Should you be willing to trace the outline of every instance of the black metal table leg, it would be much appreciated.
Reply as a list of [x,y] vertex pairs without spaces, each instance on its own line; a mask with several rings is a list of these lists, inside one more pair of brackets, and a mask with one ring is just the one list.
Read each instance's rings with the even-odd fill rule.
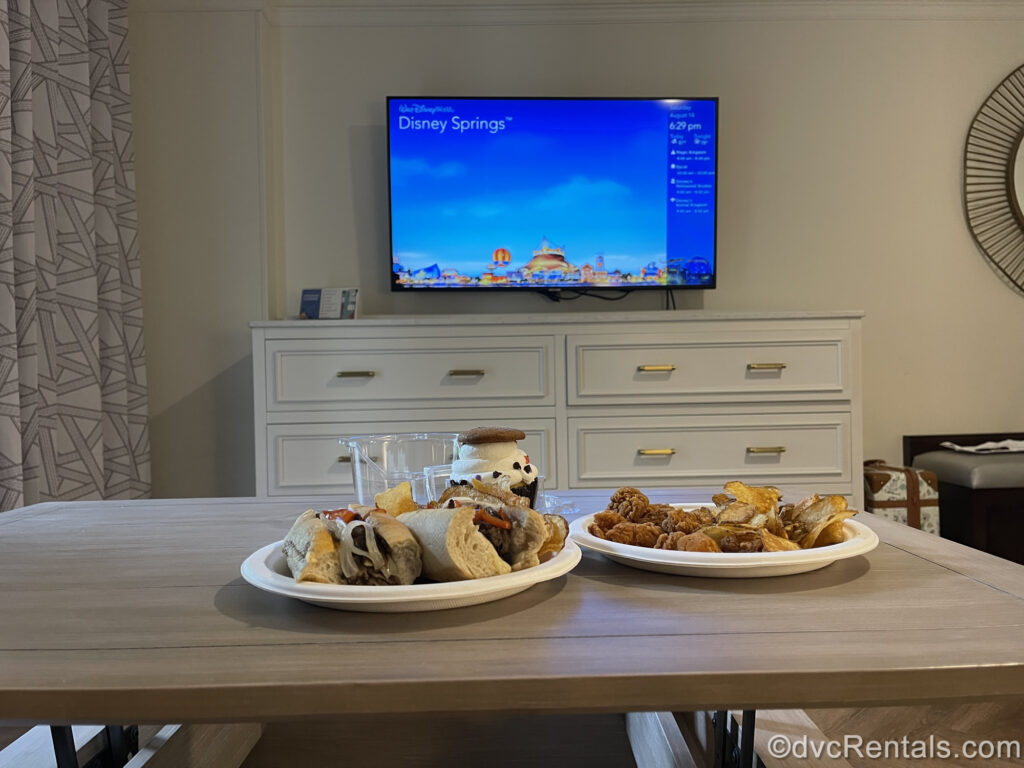
[[756,710],[744,710],[742,715],[741,738],[741,742],[739,758],[739,766],[742,768],[753,768],[754,764],[753,760],[754,756],[754,738]]
[[714,758],[714,768],[725,768],[726,762],[726,756],[731,750],[727,750],[727,723],[729,716],[728,711],[721,710],[714,713],[714,741],[715,745]]
[[[82,768],[123,768],[129,761],[129,757],[138,751],[138,726],[109,725],[104,727],[105,747]],[[71,726],[50,726],[56,760],[56,768],[80,768]]]
[[57,768],[78,768],[78,760],[71,726],[50,726]]
[[754,748],[756,710],[746,710],[742,711],[742,723],[738,723],[731,715],[729,711],[714,711],[713,719],[714,727],[714,768],[755,768],[762,764]]
[[107,742],[106,759],[104,762],[112,768],[122,768],[127,762],[128,747],[126,742],[125,729],[119,725],[113,726],[109,725],[105,727],[105,731]]

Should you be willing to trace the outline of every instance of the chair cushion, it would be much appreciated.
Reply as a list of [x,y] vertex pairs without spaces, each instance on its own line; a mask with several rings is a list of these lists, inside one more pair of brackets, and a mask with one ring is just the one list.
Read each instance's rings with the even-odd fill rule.
[[1024,453],[998,454],[984,455],[958,452],[950,450],[939,450],[922,453],[913,458],[913,467],[935,472],[941,482],[976,489],[1003,488],[1024,488]]

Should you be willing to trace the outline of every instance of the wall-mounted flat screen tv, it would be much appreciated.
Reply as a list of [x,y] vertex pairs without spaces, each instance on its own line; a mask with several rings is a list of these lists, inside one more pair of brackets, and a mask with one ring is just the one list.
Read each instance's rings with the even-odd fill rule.
[[718,100],[712,98],[461,98],[389,97],[387,113],[392,290],[496,290],[714,288],[716,280],[716,233]]

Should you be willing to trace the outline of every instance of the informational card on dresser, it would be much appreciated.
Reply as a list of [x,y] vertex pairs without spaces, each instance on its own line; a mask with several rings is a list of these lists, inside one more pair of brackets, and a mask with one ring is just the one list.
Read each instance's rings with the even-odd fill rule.
[[355,319],[358,314],[358,304],[359,288],[342,288],[341,293],[338,318],[342,319]]
[[299,319],[353,319],[357,316],[358,298],[359,288],[340,288],[330,287],[327,288],[304,289],[301,295]]

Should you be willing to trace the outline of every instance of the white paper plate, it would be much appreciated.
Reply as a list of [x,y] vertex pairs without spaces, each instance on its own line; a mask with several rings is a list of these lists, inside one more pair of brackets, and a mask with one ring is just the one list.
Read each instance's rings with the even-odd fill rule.
[[241,566],[241,574],[246,581],[259,589],[325,607],[343,610],[370,612],[409,612],[438,610],[461,607],[499,600],[525,590],[538,583],[556,578],[569,572],[580,562],[582,552],[573,541],[567,539],[564,549],[553,558],[537,566],[508,574],[473,580],[400,586],[358,586],[296,583],[289,571],[281,551],[281,541],[263,547],[248,557]]
[[[635,568],[678,575],[723,578],[746,578],[790,575],[820,569],[838,560],[864,554],[874,549],[878,543],[878,536],[864,524],[849,519],[844,522],[846,541],[837,544],[813,549],[760,553],[714,553],[661,550],[606,541],[586,532],[595,515],[574,519],[570,524],[570,536],[580,545],[598,552],[615,561]],[[692,509],[696,505],[673,505]]]

